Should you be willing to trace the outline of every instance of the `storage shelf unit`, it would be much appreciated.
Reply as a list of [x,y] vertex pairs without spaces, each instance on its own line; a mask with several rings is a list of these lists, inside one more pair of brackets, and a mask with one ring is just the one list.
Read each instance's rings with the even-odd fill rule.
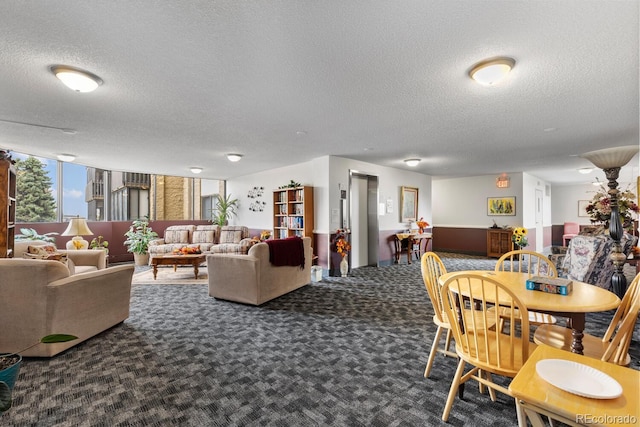
[[512,236],[512,230],[508,229],[489,229],[487,232],[487,257],[494,257],[498,258],[513,249]]
[[273,226],[274,230],[273,235],[273,239],[279,239],[296,236],[302,237],[307,236],[313,239],[314,217],[313,194],[313,187],[309,186],[279,189],[273,191]]
[[15,234],[16,204],[16,172],[14,167],[10,160],[2,158],[0,160],[0,258],[13,257],[14,242]]

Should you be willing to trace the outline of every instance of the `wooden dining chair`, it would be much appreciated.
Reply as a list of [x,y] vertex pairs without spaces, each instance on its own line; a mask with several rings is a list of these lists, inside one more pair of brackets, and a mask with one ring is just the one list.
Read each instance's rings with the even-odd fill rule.
[[[582,343],[584,348],[583,352],[585,356],[624,366],[629,366],[631,360],[628,352],[636,322],[640,312],[640,274],[638,274],[630,284],[604,335],[600,338],[586,333],[583,334]],[[572,329],[557,325],[542,325],[537,328],[534,334],[534,342],[538,344],[544,344],[565,350],[570,351],[572,340]]]
[[[498,260],[495,267],[495,272],[507,271],[514,272],[527,273],[533,276],[554,277],[558,277],[557,269],[551,260],[543,254],[537,252],[525,250],[513,250],[502,255]],[[531,325],[554,324],[558,321],[553,315],[533,311],[529,311],[529,321]]]
[[[423,281],[434,311],[433,321],[437,328],[435,336],[433,340],[426,367],[424,373],[424,377],[428,378],[433,365],[436,354],[440,353],[446,356],[457,358],[456,353],[449,350],[451,339],[451,328],[448,320],[444,312],[440,290],[441,288],[438,282],[441,275],[447,273],[445,266],[438,255],[433,252],[427,252],[421,256],[421,269]],[[444,348],[440,346],[441,335],[446,330],[446,335]]]
[[[442,299],[445,312],[449,321],[455,342],[455,350],[460,359],[450,389],[442,416],[443,421],[447,421],[452,407],[456,392],[467,380],[474,379],[488,388],[491,397],[495,402],[495,390],[512,397],[509,390],[503,385],[493,382],[491,374],[513,379],[536,346],[529,339],[529,328],[528,311],[507,285],[494,278],[485,275],[468,272],[461,272],[452,276],[442,285]],[[505,327],[501,332],[490,326],[492,313],[488,310],[495,304],[500,304],[505,310]],[[460,307],[465,308],[468,315],[458,316]],[[465,374],[465,367],[467,363],[474,367]]]

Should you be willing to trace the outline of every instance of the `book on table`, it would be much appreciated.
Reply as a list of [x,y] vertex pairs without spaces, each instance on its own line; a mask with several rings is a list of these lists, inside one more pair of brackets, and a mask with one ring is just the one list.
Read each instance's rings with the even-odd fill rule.
[[572,290],[572,280],[569,279],[534,276],[526,281],[526,289],[562,295],[568,295]]

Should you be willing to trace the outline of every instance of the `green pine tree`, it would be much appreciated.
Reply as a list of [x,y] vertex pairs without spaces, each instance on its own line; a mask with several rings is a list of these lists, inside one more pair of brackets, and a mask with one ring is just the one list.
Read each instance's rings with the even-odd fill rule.
[[16,159],[17,184],[16,217],[16,222],[40,222],[55,221],[56,217],[56,207],[55,200],[51,192],[52,184],[52,180],[46,172],[44,164],[34,157],[30,156],[25,160]]

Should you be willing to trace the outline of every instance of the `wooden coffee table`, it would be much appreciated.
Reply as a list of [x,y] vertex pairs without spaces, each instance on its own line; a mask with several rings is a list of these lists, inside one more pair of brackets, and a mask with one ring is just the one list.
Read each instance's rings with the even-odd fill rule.
[[165,254],[163,255],[154,255],[151,259],[151,264],[153,267],[153,272],[154,280],[156,280],[157,272],[157,267],[160,265],[173,265],[175,272],[178,265],[193,265],[195,277],[198,280],[199,267],[206,259],[206,254]]

